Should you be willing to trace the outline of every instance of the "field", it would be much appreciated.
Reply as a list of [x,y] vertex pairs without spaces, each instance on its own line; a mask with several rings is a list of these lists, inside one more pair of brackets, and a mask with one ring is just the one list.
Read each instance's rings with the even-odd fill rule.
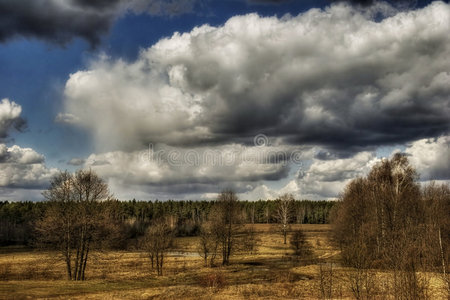
[[[136,251],[99,252],[92,254],[86,272],[87,280],[83,282],[66,281],[64,265],[57,253],[27,250],[22,248],[2,248],[0,259],[0,299],[60,298],[81,299],[217,299],[317,299],[325,298],[352,299],[351,282],[353,271],[339,265],[339,251],[332,247],[327,237],[330,229],[329,225],[293,225],[292,230],[299,226],[303,229],[314,250],[314,259],[305,260],[296,260],[288,244],[284,246],[282,236],[270,225],[260,224],[255,226],[259,245],[254,253],[239,253],[233,256],[229,266],[224,267],[204,268],[202,259],[196,252],[196,237],[176,238],[176,247],[170,254],[164,267],[164,276],[158,276],[151,270],[150,261],[144,252]],[[371,292],[375,299],[385,299],[390,292],[389,273],[372,271],[371,276],[373,287]],[[433,274],[422,274],[421,278],[428,281],[430,299],[444,299],[442,283],[438,277]]]

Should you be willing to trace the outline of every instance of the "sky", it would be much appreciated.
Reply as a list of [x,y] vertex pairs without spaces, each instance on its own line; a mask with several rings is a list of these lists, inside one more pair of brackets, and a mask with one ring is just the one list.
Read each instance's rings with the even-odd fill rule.
[[406,1],[253,0],[0,0],[0,201],[43,200],[42,192],[58,172],[92,169],[108,183],[112,194],[120,200],[213,199],[222,189],[234,189],[245,200],[272,199],[290,192],[298,199],[336,199],[351,179],[366,175],[373,165],[397,152],[405,153],[420,175],[419,182],[450,182],[450,4],[446,1]]

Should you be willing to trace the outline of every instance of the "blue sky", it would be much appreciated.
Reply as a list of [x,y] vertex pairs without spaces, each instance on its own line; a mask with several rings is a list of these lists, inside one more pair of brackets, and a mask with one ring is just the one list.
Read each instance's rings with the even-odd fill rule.
[[[0,200],[38,200],[54,174],[65,169],[94,168],[110,185],[111,191],[119,198],[161,199],[210,198],[221,189],[231,187],[244,199],[275,198],[281,193],[290,192],[299,198],[321,199],[334,198],[351,178],[363,175],[382,157],[387,157],[397,150],[407,153],[424,180],[449,181],[449,89],[450,67],[448,61],[450,41],[443,30],[449,25],[450,13],[448,2],[408,1],[391,3],[372,1],[309,1],[117,0],[105,5],[102,1],[93,1],[89,4],[76,0],[65,0],[65,6],[53,0],[42,1],[43,7],[34,7],[31,0],[0,1],[0,60],[0,177]],[[203,161],[208,150],[221,157],[230,152],[235,153],[233,165],[216,165]],[[287,161],[260,162],[273,152],[286,153]],[[148,153],[149,146],[166,154],[162,161],[155,161],[154,152]],[[176,152],[181,160],[174,164],[166,158]],[[265,138],[263,146],[254,144],[259,134]],[[195,153],[195,164],[189,161],[189,153]],[[247,153],[256,153],[257,158],[247,159]],[[301,156],[300,161],[292,161],[293,154]],[[27,125],[15,129],[24,119]],[[141,161],[146,152],[150,160]]]

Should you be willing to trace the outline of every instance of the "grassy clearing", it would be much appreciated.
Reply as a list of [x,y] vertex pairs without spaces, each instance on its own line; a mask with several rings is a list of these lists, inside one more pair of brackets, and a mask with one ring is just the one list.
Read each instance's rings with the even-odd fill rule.
[[[2,248],[0,259],[0,299],[58,298],[83,299],[205,299],[320,299],[325,284],[335,299],[352,299],[348,278],[352,270],[338,265],[339,252],[330,245],[327,238],[330,227],[326,225],[294,225],[292,229],[301,226],[313,247],[316,259],[309,261],[296,261],[288,245],[284,245],[281,234],[276,233],[273,226],[259,223],[255,228],[260,242],[255,253],[240,253],[232,257],[232,264],[226,267],[204,268],[200,256],[195,254],[196,238],[177,238],[176,248],[168,259],[164,269],[164,276],[159,277],[151,270],[150,262],[145,253],[136,251],[97,252],[92,255],[86,273],[88,280],[83,282],[66,281],[64,265],[60,259],[55,259],[56,253],[33,251],[21,248]],[[374,277],[377,299],[386,299],[385,295],[389,293],[389,273],[376,271]],[[430,292],[434,299],[446,299],[442,293],[442,282],[433,274],[427,274],[430,284]],[[326,272],[330,273],[330,265],[333,279],[330,287],[323,279]]]

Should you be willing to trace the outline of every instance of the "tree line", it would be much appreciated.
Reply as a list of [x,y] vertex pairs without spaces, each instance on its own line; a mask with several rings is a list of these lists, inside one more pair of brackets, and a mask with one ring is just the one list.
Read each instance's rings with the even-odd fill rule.
[[[120,246],[124,247],[128,244],[133,244],[138,237],[143,235],[147,227],[156,219],[168,217],[171,225],[176,227],[175,236],[191,236],[200,234],[200,224],[207,219],[215,201],[195,200],[189,200],[177,201],[173,200],[163,201],[140,201],[134,200],[120,201],[111,197],[102,201],[97,205],[112,212],[115,222],[125,241]],[[36,223],[50,206],[49,201],[33,202],[28,201],[18,202],[0,201],[0,246],[11,245],[20,245],[35,246],[35,229]],[[327,201],[293,200],[290,209],[289,223],[306,224],[328,224],[330,213],[336,202]],[[249,224],[271,224],[280,223],[277,202],[273,200],[245,201],[240,200],[238,203],[243,222]]]

